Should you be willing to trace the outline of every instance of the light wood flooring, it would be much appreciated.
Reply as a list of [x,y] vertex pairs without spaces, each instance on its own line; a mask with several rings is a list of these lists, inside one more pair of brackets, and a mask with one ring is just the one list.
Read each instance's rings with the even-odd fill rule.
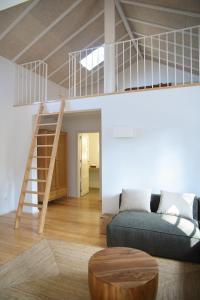
[[[101,212],[101,202],[98,194],[93,191],[85,197],[73,199],[66,199],[50,203],[48,209],[44,234],[38,235],[37,231],[38,221],[38,217],[28,214],[24,214],[19,230],[14,230],[15,212],[0,217],[0,266],[4,272],[9,265],[11,269],[11,274],[13,274],[13,266],[15,262],[15,256],[17,261],[28,255],[27,252],[23,253],[25,250],[32,251],[33,246],[37,248],[38,243],[42,240],[42,246],[46,243],[52,246],[56,243],[67,243],[66,246],[63,244],[65,255],[70,243],[76,243],[75,247],[79,247],[83,250],[82,244],[92,248],[91,251],[95,251],[96,247],[106,247],[105,235],[99,234],[99,219]],[[164,259],[158,259],[159,267],[159,287],[157,300],[200,300],[200,265],[196,264],[185,263]],[[44,287],[40,287],[41,291],[46,291],[47,286],[51,285],[49,281],[44,281]],[[66,276],[62,281],[58,280],[58,285],[66,283]],[[10,299],[10,289],[6,295],[4,291],[5,299]],[[35,264],[35,272],[39,274],[38,264]],[[23,291],[28,287],[23,284]],[[23,298],[20,293],[20,300],[29,298]],[[64,266],[66,263],[66,258],[64,258]],[[40,286],[40,282],[37,282],[38,286]],[[42,297],[34,299],[44,299]],[[75,252],[72,249],[71,253]],[[61,297],[59,299],[66,299]],[[6,262],[9,262],[7,266]],[[71,299],[77,299],[72,297]]]
[[5,263],[40,241],[42,238],[51,239],[64,240],[83,244],[103,247],[106,245],[105,236],[99,233],[99,219],[101,212],[101,203],[99,195],[94,189],[87,196],[78,198],[59,200],[49,203],[45,225],[44,234],[38,235],[37,231],[38,221],[38,216],[33,216],[30,214],[23,214],[22,220],[19,229],[14,230],[15,212],[10,213],[0,217],[0,265]]

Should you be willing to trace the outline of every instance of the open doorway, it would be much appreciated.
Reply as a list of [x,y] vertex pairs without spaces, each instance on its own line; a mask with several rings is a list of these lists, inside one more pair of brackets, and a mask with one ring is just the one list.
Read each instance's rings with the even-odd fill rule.
[[89,194],[99,196],[100,190],[100,150],[99,132],[86,132],[82,133],[78,133],[78,175],[79,173],[78,180],[78,184],[79,194],[81,198]]

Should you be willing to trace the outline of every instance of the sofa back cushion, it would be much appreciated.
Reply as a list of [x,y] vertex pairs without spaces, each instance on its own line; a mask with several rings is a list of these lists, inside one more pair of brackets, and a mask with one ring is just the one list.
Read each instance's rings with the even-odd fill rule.
[[161,193],[160,203],[158,208],[157,213],[172,215],[178,216],[189,219],[193,219],[193,206],[195,195],[196,194],[188,193],[176,193],[162,190]]
[[[200,225],[200,199],[199,197],[195,197],[194,199],[193,210],[193,218],[199,222],[199,227]],[[160,194],[152,194],[151,196],[151,200],[150,204],[151,212],[152,212],[156,213],[158,209],[160,201]],[[120,194],[119,201],[119,208],[121,204],[121,200],[122,194]]]
[[142,190],[130,189],[123,189],[122,191],[122,195],[121,202],[120,211],[128,211],[126,210],[140,211],[151,212],[150,207],[151,194],[151,190],[149,189]]

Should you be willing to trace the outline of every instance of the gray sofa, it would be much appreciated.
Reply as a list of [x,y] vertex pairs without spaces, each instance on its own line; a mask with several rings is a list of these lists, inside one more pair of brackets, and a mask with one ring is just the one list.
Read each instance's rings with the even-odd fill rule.
[[[185,218],[161,214],[156,213],[159,205],[160,195],[151,195],[151,213],[131,211],[125,211],[121,212],[115,216],[107,227],[107,243],[108,247],[121,246],[136,248],[145,251],[154,256],[169,258],[184,261],[196,262],[200,263],[200,198],[195,197],[193,208],[193,220],[185,219]],[[121,203],[121,194],[120,196],[120,205]]]

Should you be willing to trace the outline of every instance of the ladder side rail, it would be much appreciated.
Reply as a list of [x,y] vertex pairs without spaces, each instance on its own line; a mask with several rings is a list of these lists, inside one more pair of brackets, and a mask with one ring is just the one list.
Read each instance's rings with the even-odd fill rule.
[[63,98],[61,101],[61,106],[57,124],[55,136],[54,140],[54,144],[52,149],[51,158],[49,165],[49,170],[48,172],[46,186],[44,195],[43,199],[43,203],[41,212],[39,226],[39,231],[37,232],[41,233],[43,232],[46,214],[48,203],[51,186],[52,179],[54,168],[56,157],[61,128],[62,124],[63,117],[65,104],[65,100]]
[[28,183],[28,178],[30,173],[30,169],[32,161],[32,158],[34,151],[36,143],[36,135],[38,134],[39,128],[38,124],[39,122],[40,114],[42,113],[43,109],[43,104],[41,103],[39,107],[38,113],[37,113],[36,117],[33,131],[32,140],[29,150],[28,158],[27,159],[25,171],[22,186],[19,201],[17,210],[16,215],[15,225],[15,229],[19,228],[19,224],[21,215],[22,213],[25,196],[25,192],[24,191],[26,190]]

